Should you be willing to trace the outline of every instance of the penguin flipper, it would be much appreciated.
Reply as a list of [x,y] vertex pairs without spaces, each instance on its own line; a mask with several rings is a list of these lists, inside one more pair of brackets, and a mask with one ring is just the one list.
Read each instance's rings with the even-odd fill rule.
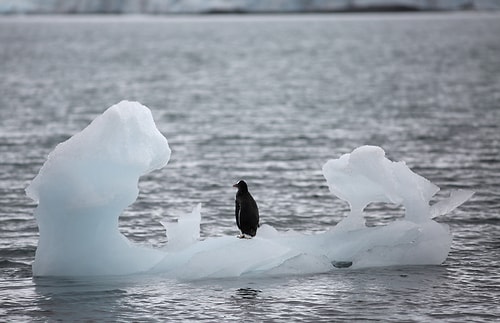
[[240,230],[241,227],[240,226],[240,205],[236,199],[235,201],[235,215],[237,226]]

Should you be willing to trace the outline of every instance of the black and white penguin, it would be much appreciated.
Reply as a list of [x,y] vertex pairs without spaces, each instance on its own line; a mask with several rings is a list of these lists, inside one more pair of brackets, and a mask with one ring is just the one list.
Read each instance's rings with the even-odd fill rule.
[[236,222],[238,227],[242,233],[238,238],[250,238],[256,235],[257,229],[259,226],[259,212],[257,204],[252,196],[248,191],[248,187],[245,181],[241,180],[237,183],[232,186],[238,188],[236,195],[235,204],[235,212]]

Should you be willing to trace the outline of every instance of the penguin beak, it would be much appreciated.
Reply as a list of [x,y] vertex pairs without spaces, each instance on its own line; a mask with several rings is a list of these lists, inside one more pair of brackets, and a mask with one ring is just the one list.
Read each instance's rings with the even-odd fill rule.
[[238,188],[238,184],[234,184],[233,187]]

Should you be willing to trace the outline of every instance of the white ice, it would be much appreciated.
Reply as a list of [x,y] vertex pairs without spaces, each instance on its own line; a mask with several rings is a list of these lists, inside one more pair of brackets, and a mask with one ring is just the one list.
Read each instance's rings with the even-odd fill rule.
[[[320,273],[335,270],[339,263],[356,268],[377,266],[439,264],[445,261],[450,250],[452,238],[447,226],[433,220],[436,216],[448,213],[471,197],[472,191],[456,191],[447,199],[430,206],[429,201],[440,188],[411,171],[403,162],[389,161],[380,147],[362,146],[350,153],[329,161],[322,168],[331,192],[349,203],[351,211],[339,224],[320,234],[308,234],[280,232],[264,224],[253,239],[238,239],[233,236],[200,238],[201,205],[195,206],[191,214],[181,216],[177,222],[165,223],[168,240],[167,247],[159,249],[136,246],[118,231],[118,219],[124,208],[133,203],[138,196],[138,181],[141,176],[166,165],[170,156],[168,142],[156,127],[149,109],[136,102],[122,101],[107,110],[82,131],[56,147],[26,191],[29,197],[38,202],[35,214],[40,234],[33,270],[34,276],[63,276],[114,275],[144,273],[157,273],[180,279],[192,279]],[[363,211],[370,202],[383,202],[402,205],[406,212],[404,218],[379,227],[365,227]]]

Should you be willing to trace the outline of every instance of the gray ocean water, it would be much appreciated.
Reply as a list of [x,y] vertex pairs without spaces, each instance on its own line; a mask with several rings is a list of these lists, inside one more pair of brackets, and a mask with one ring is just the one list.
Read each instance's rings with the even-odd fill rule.
[[[159,17],[0,17],[0,321],[334,321],[411,321],[483,322],[500,321],[500,27],[500,13],[443,13],[406,15],[361,14],[357,15]],[[235,235],[233,182],[245,178],[261,209],[261,221],[283,231],[318,232],[333,227],[345,214],[349,206],[329,193],[320,168],[327,161],[364,144],[380,145],[392,160],[405,160],[409,167],[441,187],[437,200],[458,187],[476,191],[475,197],[453,212],[436,220],[449,225],[454,239],[449,257],[442,266],[395,267],[336,271],[321,275],[181,282],[156,276],[77,278],[33,278],[31,270],[39,234],[33,215],[35,205],[23,192],[54,147],[85,127],[106,108],[124,99],[140,101],[151,109],[159,129],[168,138],[173,154],[167,167],[141,178],[139,199],[120,217],[120,230],[133,242],[159,247],[166,244],[165,231],[158,221],[175,218],[203,202],[201,237]],[[368,208],[367,223],[372,226],[386,224],[404,214],[402,208],[376,203]]]

